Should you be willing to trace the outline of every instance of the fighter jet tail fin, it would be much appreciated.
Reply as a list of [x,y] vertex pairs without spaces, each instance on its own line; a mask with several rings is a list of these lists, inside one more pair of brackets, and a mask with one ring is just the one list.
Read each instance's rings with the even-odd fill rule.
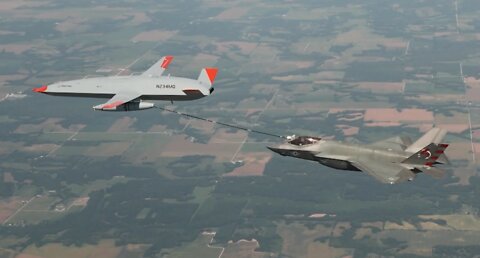
[[198,81],[205,85],[212,86],[216,77],[218,70],[217,68],[204,68],[200,73],[198,79]]
[[409,164],[426,167],[431,167],[437,163],[448,163],[444,161],[448,161],[444,153],[445,150],[448,146],[448,144],[439,143],[441,144],[430,143],[425,147],[421,149],[403,161],[401,163]]
[[408,149],[405,149],[406,152],[415,153],[427,146],[431,143],[438,144],[442,141],[445,136],[447,132],[445,129],[437,128],[433,128],[430,130],[421,137],[407,148]]

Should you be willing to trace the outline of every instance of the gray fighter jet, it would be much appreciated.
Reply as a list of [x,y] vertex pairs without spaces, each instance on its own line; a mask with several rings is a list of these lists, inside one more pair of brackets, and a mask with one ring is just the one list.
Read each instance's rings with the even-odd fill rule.
[[275,147],[267,147],[271,150],[281,155],[314,161],[316,161],[323,165],[336,169],[354,171],[362,171],[372,176],[383,183],[393,184],[409,180],[413,180],[417,174],[423,172],[431,175],[435,177],[440,177],[444,175],[444,171],[435,167],[436,164],[448,164],[449,162],[444,152],[448,145],[441,142],[446,134],[446,130],[438,128],[433,128],[416,141],[414,143],[409,137],[395,137],[380,141],[372,144],[364,145],[326,140],[316,137],[304,136],[294,137],[288,137],[287,142]]
[[33,91],[50,95],[57,96],[94,97],[95,98],[111,98],[106,103],[94,106],[93,110],[112,111],[124,111],[141,110],[155,107],[154,103],[146,102],[144,100],[157,100],[182,101],[198,99],[212,94],[214,90],[213,83],[217,73],[217,68],[206,68],[202,69],[197,80],[170,76],[162,76],[164,72],[173,59],[173,56],[165,56],[143,73],[139,75],[121,76],[100,77],[58,82],[33,89]]

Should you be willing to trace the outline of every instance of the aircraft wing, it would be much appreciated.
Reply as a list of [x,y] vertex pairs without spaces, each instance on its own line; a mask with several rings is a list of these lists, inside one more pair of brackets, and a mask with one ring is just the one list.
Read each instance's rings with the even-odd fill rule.
[[120,92],[122,93],[118,93],[111,98],[108,102],[93,107],[94,109],[99,110],[107,110],[105,111],[112,110],[116,110],[117,107],[121,105],[136,99],[140,97],[141,95],[140,93],[130,92]]
[[386,183],[393,184],[403,182],[415,177],[414,173],[408,169],[396,163],[391,163],[369,160],[350,160],[351,164],[359,169],[364,172],[372,176],[381,182]]
[[382,148],[395,150],[399,151],[403,151],[409,146],[412,144],[412,140],[409,137],[405,136],[398,136],[390,138],[384,140],[378,141],[371,144],[369,145]]
[[158,77],[162,76],[163,72],[167,69],[169,65],[172,61],[174,57],[172,56],[164,56],[158,61],[143,73],[142,75],[147,76],[154,77]]

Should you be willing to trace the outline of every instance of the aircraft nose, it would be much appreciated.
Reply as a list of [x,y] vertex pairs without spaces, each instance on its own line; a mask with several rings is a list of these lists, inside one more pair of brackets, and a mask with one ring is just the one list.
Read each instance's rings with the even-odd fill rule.
[[48,88],[48,87],[47,85],[43,85],[43,86],[35,88],[32,89],[33,92],[37,92],[41,93],[45,92]]
[[284,151],[281,151],[283,150],[278,148],[267,146],[268,149],[274,152],[283,156],[285,155]]

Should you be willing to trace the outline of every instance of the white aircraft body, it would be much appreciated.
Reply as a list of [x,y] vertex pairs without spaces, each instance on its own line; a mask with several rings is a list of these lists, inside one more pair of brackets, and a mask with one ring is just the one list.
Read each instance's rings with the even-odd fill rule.
[[143,73],[139,75],[120,76],[100,77],[58,82],[32,89],[33,91],[49,95],[58,96],[88,97],[95,98],[110,98],[107,102],[93,107],[94,110],[109,111],[127,111],[148,109],[155,107],[154,103],[146,102],[144,100],[156,100],[179,101],[195,100],[212,94],[214,90],[213,85],[218,69],[216,68],[205,68],[201,70],[198,79],[193,79],[170,76],[163,76],[164,72],[173,59],[173,56],[165,56]]

